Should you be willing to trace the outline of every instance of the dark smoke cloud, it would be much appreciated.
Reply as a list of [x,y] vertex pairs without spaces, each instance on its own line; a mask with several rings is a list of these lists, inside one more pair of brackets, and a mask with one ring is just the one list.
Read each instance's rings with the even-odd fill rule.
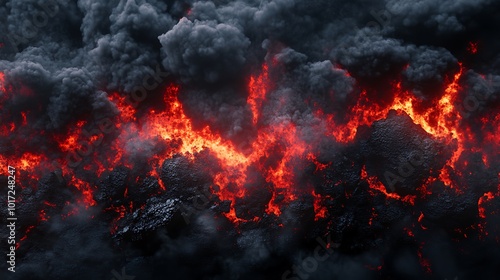
[[416,50],[415,54],[411,62],[404,71],[403,74],[411,89],[413,89],[416,94],[425,95],[425,92],[429,92],[434,88],[438,88],[443,83],[446,73],[448,73],[456,67],[458,60],[450,53],[444,49],[439,49],[425,48],[422,50]]
[[[398,168],[397,155],[423,147],[431,164],[422,167],[411,177],[420,182],[442,165],[442,148],[429,140],[420,127],[408,124],[404,117],[392,117],[369,128],[361,128],[354,144],[347,147],[326,139],[326,123],[313,114],[318,107],[342,120],[346,109],[365,86],[383,93],[394,80],[403,80],[403,88],[426,100],[434,98],[463,60],[469,69],[460,81],[464,125],[471,128],[471,138],[482,138],[478,119],[498,110],[500,91],[500,62],[498,33],[500,4],[493,0],[447,0],[443,1],[381,0],[336,1],[328,0],[216,0],[212,1],[138,0],[49,0],[0,0],[0,69],[11,92],[0,96],[12,95],[0,108],[0,122],[22,123],[21,112],[29,111],[30,128],[0,139],[0,152],[11,155],[14,140],[24,144],[26,151],[36,149],[49,153],[51,158],[67,156],[56,153],[49,136],[64,134],[80,120],[94,121],[117,111],[107,97],[114,92],[124,96],[134,93],[147,76],[159,70],[171,75],[170,79],[184,87],[180,98],[187,114],[198,129],[207,126],[244,150],[257,134],[247,102],[249,75],[258,75],[263,64],[269,65],[272,84],[257,127],[266,129],[287,122],[295,124],[303,142],[315,144],[320,160],[333,163],[326,171],[316,172],[312,166],[299,166],[300,189],[314,188],[315,192],[333,197],[328,203],[332,221],[314,223],[313,197],[302,197],[282,212],[284,228],[277,226],[278,220],[263,213],[262,204],[269,202],[272,186],[248,186],[249,198],[241,200],[237,210],[242,215],[262,215],[262,222],[236,229],[221,215],[228,212],[229,202],[211,198],[209,204],[195,212],[187,224],[182,215],[182,203],[190,203],[211,181],[210,175],[197,170],[208,166],[213,173],[219,168],[207,152],[195,155],[195,163],[180,155],[164,162],[160,169],[162,180],[172,186],[166,193],[158,194],[158,183],[144,174],[151,170],[132,170],[122,167],[99,178],[82,169],[77,170],[101,189],[94,197],[99,203],[95,210],[77,209],[77,213],[63,220],[60,216],[74,210],[80,197],[68,182],[56,182],[53,173],[26,191],[24,220],[34,222],[45,200],[57,205],[51,219],[32,233],[20,251],[18,273],[4,276],[5,262],[0,266],[2,279],[110,279],[123,268],[137,279],[281,279],[283,273],[313,254],[317,237],[328,233],[340,247],[310,275],[311,279],[422,279],[429,276],[422,268],[417,254],[423,254],[433,265],[433,279],[472,279],[481,273],[493,280],[499,263],[498,242],[489,237],[484,243],[466,240],[453,227],[477,224],[477,201],[485,192],[495,190],[499,164],[497,147],[485,147],[492,153],[491,168],[470,168],[469,192],[457,195],[438,183],[432,185],[435,196],[427,201],[417,201],[414,209],[372,193],[359,175],[363,163],[368,160],[367,173],[383,176],[383,167]],[[148,208],[127,214],[116,235],[109,234],[114,216],[107,207],[128,205],[135,200]],[[421,213],[425,214],[424,224],[437,228],[431,232],[419,231],[417,238],[426,242],[423,246],[398,231],[415,223]],[[134,159],[143,164],[160,147],[140,142],[129,149],[134,151]],[[143,103],[142,112],[154,107],[165,85],[165,80]],[[465,50],[470,39],[478,42],[480,49],[473,62]],[[498,221],[489,217],[487,227],[496,237],[500,231]],[[415,193],[415,185],[398,188],[400,194]],[[368,227],[372,211],[378,212],[381,220]],[[499,203],[497,198],[488,207],[489,213],[498,213]],[[416,134],[414,143],[405,142],[403,135]],[[466,109],[472,97],[478,100],[478,107]],[[466,154],[467,159],[481,161],[475,154]],[[101,145],[97,152],[105,154],[108,145]],[[376,158],[380,152],[385,152],[388,158]],[[128,186],[131,197],[123,197]],[[7,178],[0,177],[3,187]]]
[[244,55],[250,42],[236,27],[226,24],[218,24],[213,21],[198,21],[192,22],[183,17],[179,22],[172,30],[159,37],[159,39],[163,46],[165,54],[164,65],[167,69],[184,78],[190,78],[196,81],[216,82],[224,78],[231,78],[240,71],[246,60]]
[[439,34],[448,33],[453,33],[461,31],[467,28],[470,23],[471,16],[480,12],[495,1],[489,0],[485,0],[475,1],[471,0],[459,1],[442,1],[438,2],[430,0],[420,1],[409,1],[389,0],[386,5],[387,9],[397,16],[404,28],[405,27],[420,25],[436,30]]

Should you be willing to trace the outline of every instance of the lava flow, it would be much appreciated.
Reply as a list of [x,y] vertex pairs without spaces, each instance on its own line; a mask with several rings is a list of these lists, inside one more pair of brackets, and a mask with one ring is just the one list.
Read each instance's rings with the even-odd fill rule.
[[[315,197],[315,218],[319,219],[327,216],[323,198],[312,189],[297,188],[296,169],[313,164],[318,172],[327,169],[332,163],[322,163],[317,160],[315,143],[303,141],[293,121],[286,119],[262,126],[259,121],[266,104],[267,95],[272,91],[268,65],[264,64],[259,74],[249,78],[247,103],[251,112],[253,125],[258,127],[258,134],[245,151],[239,149],[231,142],[212,130],[208,125],[201,129],[195,129],[191,119],[185,114],[183,105],[178,98],[182,91],[181,86],[170,84],[164,92],[164,110],[153,109],[140,116],[135,108],[117,93],[110,94],[109,99],[120,112],[114,119],[114,125],[119,131],[104,157],[91,153],[91,160],[84,165],[82,169],[96,172],[98,177],[113,170],[120,165],[133,169],[138,169],[132,155],[155,143],[171,144],[169,148],[154,154],[147,161],[149,175],[155,177],[162,191],[168,191],[169,187],[161,178],[162,161],[178,154],[194,161],[197,154],[207,151],[217,159],[217,167],[211,171],[213,180],[211,190],[222,201],[230,201],[230,210],[224,215],[233,222],[259,221],[263,216],[239,217],[235,208],[238,200],[246,196],[250,185],[255,184],[256,171],[263,180],[258,182],[260,188],[270,188],[270,194],[266,202],[265,213],[279,217],[283,208],[306,192]],[[430,136],[440,142],[453,147],[452,155],[441,168],[438,178],[428,177],[427,184],[438,179],[445,185],[460,191],[459,183],[451,179],[465,171],[458,170],[457,164],[463,152],[482,151],[479,147],[470,142],[471,137],[462,123],[462,118],[453,105],[458,102],[459,82],[465,70],[461,64],[459,72],[452,75],[441,96],[422,109],[421,101],[409,91],[403,89],[400,82],[394,81],[394,97],[392,103],[382,105],[370,98],[370,93],[363,89],[359,95],[357,103],[347,111],[348,123],[336,123],[333,115],[323,113],[320,108],[315,112],[316,117],[323,119],[333,140],[343,145],[354,143],[359,128],[387,118],[391,110],[407,115]],[[69,179],[68,183],[82,193],[81,203],[87,208],[97,206],[92,194],[97,190],[96,180],[88,181],[80,177],[68,165],[75,150],[82,149],[81,144],[87,135],[81,132],[88,126],[86,121],[81,120],[64,135],[56,135],[52,141],[57,141],[60,153],[70,153],[65,161],[60,162],[61,173]],[[36,180],[38,166],[49,166],[48,159],[42,154],[25,153],[22,157],[8,156],[1,158],[2,166],[8,163],[15,166]],[[369,176],[364,166],[361,172],[361,179],[366,180],[373,190],[380,191],[388,197],[414,204],[415,196],[402,196],[388,190],[375,176]],[[4,135],[15,131],[20,124],[12,123],[1,130]],[[88,139],[90,147],[103,140],[102,136],[94,135]],[[497,133],[493,131],[484,139],[485,143],[498,141]],[[481,204],[495,195],[489,192],[479,199]],[[490,161],[488,152],[481,152],[486,165]],[[123,205],[116,212],[123,218]],[[486,211],[480,210],[480,216],[484,218]],[[2,90],[5,91],[2,73]]]
[[[234,144],[215,133],[207,126],[200,130],[195,130],[191,121],[184,113],[183,106],[177,98],[181,87],[174,85],[170,85],[165,92],[164,99],[166,111],[160,112],[152,109],[140,122],[123,125],[124,128],[117,139],[117,143],[114,147],[115,154],[127,158],[127,153],[122,147],[130,146],[130,141],[138,141],[150,142],[158,138],[166,142],[174,141],[179,139],[181,143],[178,147],[168,150],[164,153],[155,155],[149,162],[152,167],[150,174],[156,176],[164,189],[168,189],[158,176],[158,170],[163,160],[172,156],[177,153],[192,158],[196,154],[206,149],[217,158],[220,170],[214,174],[213,183],[219,187],[217,194],[222,201],[231,201],[231,211],[225,215],[233,221],[245,221],[236,215],[234,205],[236,199],[245,197],[245,184],[250,184],[254,178],[248,178],[249,167],[256,167],[266,182],[272,184],[275,189],[266,208],[266,213],[279,216],[281,212],[280,207],[295,198],[294,181],[294,161],[301,160],[305,161],[306,153],[311,149],[311,145],[300,139],[293,123],[285,121],[260,129],[258,135],[251,145],[250,152],[245,153],[237,149]],[[248,103],[252,109],[254,124],[258,119],[258,103],[262,104],[265,100],[265,94],[268,90],[267,66],[264,65],[262,72],[259,76],[250,78],[249,87],[250,95]],[[133,120],[136,113],[134,109],[117,96],[112,96],[111,100],[115,102],[121,113],[120,120]],[[279,204],[275,201],[278,195],[284,197]],[[276,155],[271,162],[266,158]],[[229,188],[232,183],[235,187]],[[129,163],[132,168],[134,163]]]

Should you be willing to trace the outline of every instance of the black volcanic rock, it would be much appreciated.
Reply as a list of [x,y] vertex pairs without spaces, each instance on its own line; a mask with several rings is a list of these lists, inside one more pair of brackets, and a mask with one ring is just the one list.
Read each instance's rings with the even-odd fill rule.
[[486,166],[482,158],[482,153],[466,151],[464,151],[457,163],[457,170],[464,170],[454,176],[452,173],[452,178],[460,187],[481,195],[487,192],[497,193],[498,188],[498,174],[500,171],[500,165],[489,164],[491,167]]
[[369,131],[369,139],[361,144],[363,154],[366,158],[366,167],[369,175],[376,175],[386,188],[388,192],[395,192],[401,195],[417,194],[417,188],[421,186],[429,176],[435,176],[437,171],[445,164],[448,158],[446,148],[443,144],[436,140],[420,126],[414,123],[408,115],[391,111],[386,119],[374,123]]
[[500,221],[498,217],[500,206],[500,197],[496,197],[482,203],[481,207],[483,208],[485,216],[485,231],[488,235],[487,238],[491,240],[495,240],[500,234]]
[[138,209],[132,213],[127,215],[122,219],[120,221],[118,226],[119,228],[115,235],[119,239],[126,238],[133,241],[142,239],[146,235],[160,228],[165,228],[173,218],[175,214],[179,212],[180,209],[178,200],[174,199],[169,199],[154,197],[147,201],[142,209]]
[[315,165],[312,166],[313,169],[308,173],[304,180],[305,184],[310,183],[315,187],[315,193],[323,195],[328,195],[338,198],[344,195],[346,191],[355,191],[360,179],[360,171],[361,167],[359,151],[351,147],[345,148],[339,151],[336,151],[336,147],[328,147],[329,151],[320,158],[322,163],[327,163],[326,167],[322,170],[317,170]]
[[199,165],[185,157],[181,155],[175,155],[175,156],[164,161],[161,171],[161,178],[167,189],[167,193],[170,197],[181,198],[182,200],[186,200],[204,193],[208,184],[209,186],[213,179],[205,170],[206,166]]
[[222,201],[216,206],[215,211],[222,213],[226,213],[230,212],[231,207],[231,203],[233,203],[229,200],[225,200],[223,201]]
[[244,197],[236,199],[235,204],[236,215],[240,218],[250,220],[256,217],[263,217],[268,204],[272,198],[272,191],[271,187],[268,183],[267,185],[257,186],[250,189],[247,189],[247,193]]
[[130,170],[124,167],[117,167],[103,180],[99,183],[98,187],[98,191],[94,194],[94,198],[97,202],[102,203],[106,205],[110,204],[115,206],[123,204],[125,190],[127,186],[128,177]]
[[478,223],[478,201],[480,196],[471,192],[461,193],[456,190],[446,186],[442,183],[438,181],[430,186],[432,193],[424,202],[422,213],[425,215],[425,219],[433,222],[437,224],[441,227],[451,229],[460,227],[464,228]]
[[304,195],[299,198],[291,202],[288,206],[283,209],[280,218],[285,226],[289,228],[293,228],[297,233],[301,233],[300,236],[304,236],[310,237],[317,236],[321,230],[321,229],[315,226],[315,222],[314,201],[312,196],[308,195]]
[[[376,205],[374,209],[377,215],[375,220],[383,225],[391,225],[400,221],[411,211],[411,207],[404,203],[400,201],[392,199],[388,199],[380,197],[383,201]],[[406,205],[406,209],[404,206]]]
[[145,203],[147,199],[156,194],[160,192],[160,186],[157,179],[154,177],[145,177],[140,184],[134,184],[128,188],[129,199],[135,203],[141,205]]

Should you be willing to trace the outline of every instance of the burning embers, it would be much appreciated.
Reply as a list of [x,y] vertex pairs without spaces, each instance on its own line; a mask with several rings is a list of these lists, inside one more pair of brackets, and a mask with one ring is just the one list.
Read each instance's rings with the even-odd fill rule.
[[[108,98],[118,112],[107,120],[105,132],[86,132],[101,122],[80,119],[67,132],[52,136],[42,131],[44,142],[40,149],[27,149],[28,142],[11,143],[0,158],[2,166],[8,164],[18,169],[22,189],[19,205],[34,216],[23,221],[21,247],[34,229],[60,215],[63,219],[88,210],[90,218],[107,221],[112,234],[120,240],[140,241],[165,227],[174,232],[207,213],[221,221],[223,230],[269,227],[278,235],[287,229],[304,232],[306,237],[329,232],[341,251],[354,252],[371,246],[373,236],[383,236],[386,227],[395,224],[408,239],[416,240],[437,228],[443,228],[458,238],[485,238],[492,235],[498,240],[498,227],[489,224],[490,215],[498,212],[499,180],[498,129],[500,122],[499,113],[487,112],[478,120],[464,116],[456,106],[464,97],[460,83],[467,70],[461,64],[457,73],[451,73],[442,93],[431,100],[424,100],[414,95],[397,80],[392,85],[392,97],[388,100],[379,99],[369,90],[359,89],[355,103],[348,107],[342,118],[331,112],[325,112],[321,104],[312,104],[311,117],[316,118],[316,125],[310,128],[315,137],[306,137],[303,126],[291,118],[265,119],[266,110],[286,110],[289,102],[286,91],[277,96],[270,72],[282,70],[276,61],[272,64],[264,64],[260,72],[249,78],[247,104],[252,126],[257,131],[244,148],[239,148],[235,141],[226,139],[208,125],[196,128],[179,97],[184,90],[180,85],[168,84],[164,92],[162,103],[140,111],[118,93],[109,94]],[[31,120],[27,111],[20,116],[5,114],[0,133],[5,137],[20,130],[25,131]],[[430,269],[421,244],[417,242],[418,255],[423,268]],[[5,93],[2,102],[9,102],[8,86],[0,73],[0,89]],[[77,164],[69,164],[67,154],[79,150]]]

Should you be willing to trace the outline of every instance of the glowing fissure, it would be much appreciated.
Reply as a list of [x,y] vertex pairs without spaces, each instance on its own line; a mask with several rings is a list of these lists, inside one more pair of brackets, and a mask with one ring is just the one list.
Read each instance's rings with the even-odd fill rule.
[[[100,177],[104,172],[109,171],[120,165],[133,169],[135,164],[131,159],[127,148],[136,141],[152,143],[158,141],[179,143],[161,153],[157,153],[148,160],[149,170],[148,175],[157,178],[161,191],[167,191],[169,186],[164,184],[160,176],[161,165],[165,159],[171,158],[176,154],[180,154],[193,161],[196,154],[206,150],[217,158],[220,167],[213,177],[214,193],[223,201],[231,201],[230,210],[225,216],[233,222],[241,222],[248,221],[236,215],[235,201],[246,196],[246,186],[253,180],[247,176],[251,167],[257,170],[272,189],[272,196],[266,207],[265,212],[270,215],[280,216],[283,207],[296,199],[300,194],[295,185],[297,180],[294,168],[301,164],[311,164],[315,166],[315,172],[323,171],[330,167],[330,163],[319,163],[312,143],[306,143],[300,136],[294,123],[286,120],[266,125],[259,123],[262,107],[266,105],[266,98],[271,89],[268,64],[264,64],[259,74],[251,77],[248,82],[248,94],[247,103],[252,115],[252,122],[257,128],[258,133],[247,151],[243,152],[236,148],[234,144],[211,130],[209,126],[195,130],[192,120],[185,114],[183,105],[178,98],[181,88],[174,84],[167,85],[163,98],[165,110],[151,110],[139,118],[136,109],[126,102],[125,98],[117,93],[109,94],[109,100],[114,103],[119,111],[114,123],[119,133],[109,146],[111,151],[105,159],[94,153],[83,169],[94,172]],[[382,106],[372,100],[367,91],[361,91],[356,104],[348,110],[346,123],[337,123],[333,114],[326,114],[319,108],[314,114],[326,123],[331,137],[339,143],[346,145],[354,141],[360,126],[370,126],[376,121],[386,119],[390,110],[407,114],[413,121],[434,138],[454,148],[452,155],[439,172],[439,179],[446,185],[461,190],[452,179],[454,172],[459,172],[456,166],[462,153],[468,149],[479,149],[466,147],[468,136],[460,126],[462,117],[454,107],[458,97],[460,79],[465,69],[460,64],[460,69],[447,84],[442,95],[427,110],[421,110],[422,102],[410,92],[402,89],[401,82],[393,83],[394,98],[391,104]],[[17,165],[22,173],[26,172],[33,180],[37,180],[39,175],[36,171],[38,166],[50,166],[49,160],[42,155],[26,153],[21,157],[16,159],[0,156],[0,163],[4,166],[8,162]],[[92,195],[96,188],[93,182],[87,182],[76,176],[74,170],[66,166],[68,162],[62,162],[62,173],[71,185],[82,193],[80,202],[87,208],[97,205]],[[54,137],[61,152],[67,154],[79,149],[81,141],[84,137],[82,131],[87,125],[87,121],[77,121],[67,134]],[[413,205],[417,196],[403,196],[389,192],[377,177],[368,175],[364,166],[361,172],[361,179],[368,183],[372,191],[380,192],[390,199],[400,200]],[[326,218],[327,208],[323,205],[324,199],[333,199],[316,194],[312,187],[307,190],[314,199],[315,220]],[[488,133],[484,139],[493,146],[499,142],[498,133]],[[489,200],[494,194],[488,193],[479,200],[480,217],[485,217],[485,212],[481,205],[485,201]],[[5,135],[18,127],[13,123],[8,125],[2,124],[1,134]],[[437,179],[430,177],[422,188],[423,195],[426,195],[426,186]],[[110,209],[120,214],[115,222],[123,217],[123,213],[129,209]],[[103,140],[95,135],[88,139],[92,144]],[[3,73],[0,77],[0,89],[5,90]],[[26,125],[27,112],[23,112],[22,126]],[[273,163],[263,163],[272,154]],[[483,152],[483,160],[486,165],[490,162]],[[499,115],[494,120],[499,124]],[[256,217],[251,221],[256,221],[260,218]]]

